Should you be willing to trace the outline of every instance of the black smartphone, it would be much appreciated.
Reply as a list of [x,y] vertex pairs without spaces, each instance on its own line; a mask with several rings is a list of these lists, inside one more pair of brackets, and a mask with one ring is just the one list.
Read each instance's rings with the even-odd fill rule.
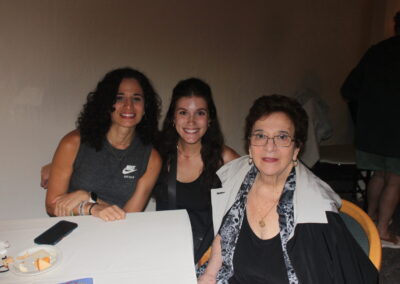
[[53,245],[57,243],[63,238],[73,231],[78,225],[77,223],[76,223],[63,220],[57,223],[50,228],[34,239],[35,244],[46,244]]

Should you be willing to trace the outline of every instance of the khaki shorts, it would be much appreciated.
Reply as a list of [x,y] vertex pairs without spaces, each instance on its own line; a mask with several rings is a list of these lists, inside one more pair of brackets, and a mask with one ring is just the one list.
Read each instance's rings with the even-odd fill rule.
[[400,175],[400,159],[398,158],[388,157],[370,153],[365,152],[357,150],[356,155],[357,167],[361,169],[371,170],[376,171],[382,171],[396,174]]

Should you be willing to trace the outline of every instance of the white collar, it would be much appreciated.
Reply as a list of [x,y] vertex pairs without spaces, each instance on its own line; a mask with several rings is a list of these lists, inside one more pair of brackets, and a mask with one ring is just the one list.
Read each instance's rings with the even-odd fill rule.
[[299,162],[295,169],[296,171],[296,189],[293,196],[294,212],[294,218],[295,224],[302,223],[327,223],[326,211],[338,212],[338,210],[341,206],[341,198],[331,189],[329,185],[325,183]]

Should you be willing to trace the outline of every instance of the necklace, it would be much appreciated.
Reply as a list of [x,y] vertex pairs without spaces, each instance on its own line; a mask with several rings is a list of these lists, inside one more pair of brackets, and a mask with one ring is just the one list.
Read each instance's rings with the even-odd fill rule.
[[189,155],[185,155],[183,151],[180,149],[178,144],[177,143],[176,147],[178,155],[180,155],[187,159],[190,158],[195,158],[201,155],[201,151],[200,150],[197,154]]
[[266,214],[258,221],[259,226],[262,228],[263,228],[267,225],[266,224],[264,220],[270,213],[272,209],[273,208],[274,208],[277,203],[277,202],[276,200],[268,210]]
[[[258,222],[258,225],[262,228],[264,228],[266,226],[265,219],[270,214],[272,209],[276,206],[279,200],[279,197],[277,195],[278,190],[275,190],[273,196],[274,194],[273,203],[267,211],[266,214],[264,214]],[[255,192],[254,192],[255,194],[257,193]]]

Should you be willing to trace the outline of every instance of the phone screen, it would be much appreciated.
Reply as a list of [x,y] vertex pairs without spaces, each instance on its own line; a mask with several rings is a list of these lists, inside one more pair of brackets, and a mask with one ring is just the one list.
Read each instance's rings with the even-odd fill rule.
[[63,220],[57,223],[50,228],[34,239],[35,244],[46,244],[53,245],[57,243],[75,229],[78,225],[77,223],[76,223]]

